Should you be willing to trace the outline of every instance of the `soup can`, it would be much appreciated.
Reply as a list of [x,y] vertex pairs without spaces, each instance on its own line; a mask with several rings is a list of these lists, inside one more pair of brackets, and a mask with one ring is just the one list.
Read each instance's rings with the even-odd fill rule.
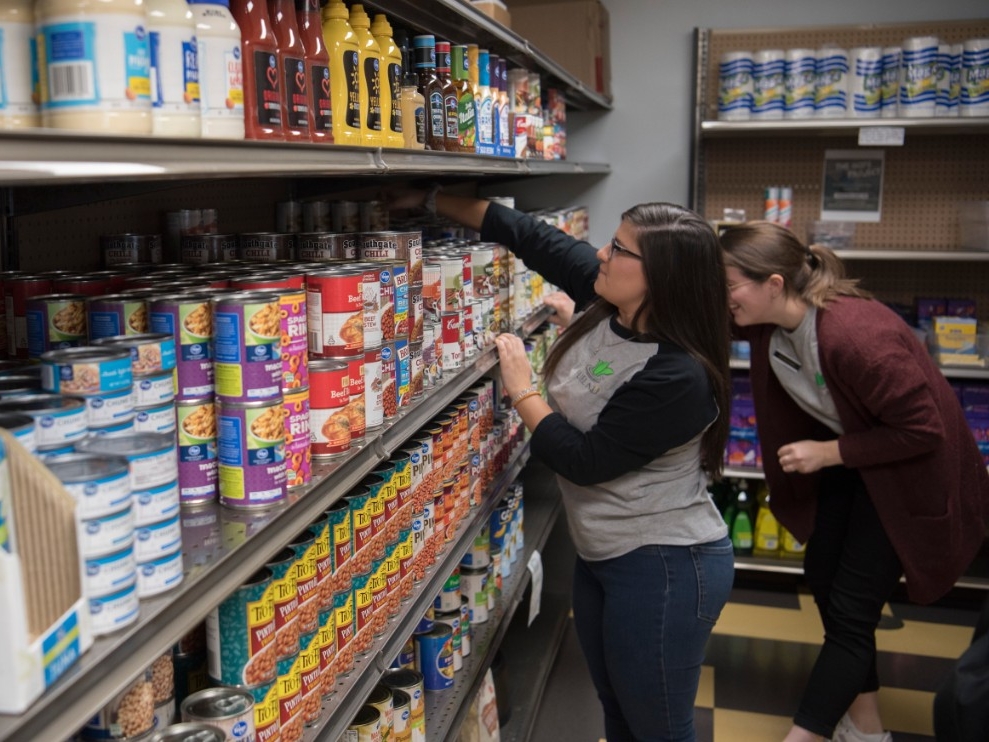
[[209,613],[206,620],[207,651],[209,675],[215,682],[228,686],[253,686],[272,681],[276,678],[274,589],[272,571],[267,568],[262,568]]
[[436,624],[429,632],[415,635],[416,665],[423,678],[423,686],[426,691],[441,691],[452,687],[454,675],[454,661],[453,632],[449,625],[441,624]]
[[318,458],[336,456],[348,452],[351,446],[350,421],[347,411],[349,400],[349,364],[344,361],[319,359],[312,362],[310,366],[310,435],[312,444],[311,455]]
[[307,274],[306,296],[310,354],[314,357],[345,357],[364,350],[364,317],[363,270],[359,268],[340,268]]
[[221,503],[232,507],[245,508],[261,507],[283,502],[286,495],[286,479],[284,405],[281,396],[269,400],[245,402],[229,402],[217,397],[218,489]]
[[257,232],[253,233],[242,233],[239,238],[238,253],[238,259],[245,261],[269,263],[294,259],[295,235],[291,233]]
[[248,292],[217,296],[213,299],[215,391],[217,396],[235,402],[269,399],[280,396],[282,387],[281,334],[280,305],[278,299],[262,292]]
[[175,395],[179,399],[197,398],[214,393],[214,369],[212,360],[213,314],[208,294],[173,294],[152,298],[149,302],[149,320],[152,333],[171,333],[176,341]]
[[296,244],[296,259],[301,261],[314,262],[324,262],[343,261],[348,259],[345,253],[344,240],[345,235],[331,232],[305,232],[297,235]]
[[351,442],[364,439],[366,432],[366,413],[364,368],[365,358],[363,353],[340,360],[348,364],[348,402],[346,408],[346,412],[349,422]]

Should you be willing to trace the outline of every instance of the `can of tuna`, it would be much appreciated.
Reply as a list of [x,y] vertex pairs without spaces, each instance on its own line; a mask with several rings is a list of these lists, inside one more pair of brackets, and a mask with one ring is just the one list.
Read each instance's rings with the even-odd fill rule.
[[415,635],[416,655],[416,665],[423,678],[423,683],[425,691],[440,691],[452,687],[454,674],[453,630],[445,624],[437,624],[429,632]]
[[275,659],[275,624],[273,580],[271,569],[262,568],[209,613],[206,620],[207,651],[209,674],[214,681],[223,685],[257,685],[274,680],[276,674]]
[[384,398],[383,394],[384,382],[382,372],[381,347],[367,348],[364,354],[364,376],[365,398],[364,406],[366,430],[374,430],[382,426],[384,418]]
[[279,741],[280,725],[280,716],[277,680],[247,689],[253,697],[254,703],[255,742],[275,742]]
[[279,711],[280,742],[298,742],[302,739],[304,724],[302,713],[301,679],[298,652],[291,657],[279,660],[277,664],[277,680]]
[[169,520],[179,515],[180,507],[179,487],[177,482],[170,482],[163,485],[145,490],[132,492],[134,513],[135,527],[138,527]]
[[126,547],[114,553],[85,559],[85,592],[87,596],[97,596],[111,594],[136,583],[136,561],[134,557],[132,544],[128,544]]
[[127,389],[117,392],[89,395],[85,396],[86,408],[86,424],[89,429],[104,429],[135,418],[134,397],[132,389]]
[[123,509],[117,512],[93,518],[79,519],[79,551],[81,556],[85,558],[95,557],[115,553],[132,545],[134,538],[134,521],[132,507],[128,505]]
[[94,597],[88,597],[91,631],[96,636],[106,635],[135,622],[139,614],[139,601],[135,582],[130,585],[110,594]]
[[30,416],[25,414],[13,412],[0,412],[0,428],[8,430],[23,447],[29,452],[33,453],[36,449],[35,426],[34,419]]
[[49,350],[75,347],[85,343],[87,338],[85,304],[85,297],[77,294],[43,294],[30,297],[26,303],[25,311],[26,329],[29,357],[36,358]]
[[213,333],[213,318],[209,295],[192,293],[167,295],[152,298],[149,302],[149,316],[151,331],[155,333],[170,333],[176,340],[175,394],[180,399],[197,398],[214,392],[214,373],[211,344]]
[[311,458],[310,406],[309,390],[306,386],[286,391],[284,397],[285,450],[286,460],[286,486],[290,488],[308,484],[312,480]]
[[267,263],[294,259],[295,235],[291,233],[256,232],[240,234],[237,258],[244,261]]
[[141,677],[115,696],[88,721],[81,731],[81,737],[85,740],[125,740],[129,742],[136,739],[146,740],[154,730],[154,698],[153,685],[142,675]]
[[167,591],[179,585],[183,578],[183,559],[181,549],[174,553],[137,564],[137,590],[139,598],[151,597]]
[[130,466],[131,489],[135,491],[144,490],[163,485],[175,480],[177,476],[177,454],[174,436],[169,434],[147,433],[134,433],[127,436],[104,436],[87,439],[76,444],[77,449],[82,452],[104,455],[120,455],[126,457]]
[[307,285],[306,296],[310,355],[314,357],[346,357],[364,350],[364,310],[363,281],[364,271],[360,268],[341,267],[335,269],[311,273],[306,276]]
[[365,705],[358,711],[345,732],[347,739],[356,742],[377,742],[382,739],[381,728],[381,715],[378,709],[372,706]]
[[121,350],[85,347],[47,352],[41,356],[41,385],[48,391],[54,393],[88,395],[115,393],[131,389],[133,379],[128,352]]
[[151,742],[226,742],[227,738],[225,731],[211,724],[196,722],[183,722],[162,727],[156,727],[157,730],[152,738]]
[[27,394],[40,393],[44,390],[41,384],[40,376],[22,375],[7,375],[0,378],[0,397],[7,397]]
[[126,349],[130,355],[132,371],[135,376],[165,371],[172,371],[176,365],[176,358],[175,337],[170,333],[142,333],[102,337],[94,341],[94,345]]
[[300,641],[299,662],[300,687],[301,695],[301,714],[303,722],[306,726],[310,726],[318,722],[322,711],[320,655],[322,633],[318,631],[302,636]]
[[134,420],[132,419],[121,421],[105,427],[99,428],[88,428],[88,435],[92,437],[115,436],[134,432]]
[[38,451],[50,451],[71,446],[80,441],[86,435],[86,420],[84,399],[77,397],[61,396],[57,394],[36,394],[0,399],[0,413],[15,412],[28,415],[35,421],[35,440]]
[[77,453],[51,458],[46,465],[75,499],[79,518],[98,518],[128,508],[132,502],[128,465],[126,458],[115,456],[101,456]]
[[279,551],[266,566],[273,573],[275,624],[275,654],[278,659],[295,656],[299,650],[299,605],[296,569],[296,553],[287,547]]
[[182,541],[181,536],[181,526],[179,516],[175,516],[168,520],[142,526],[134,529],[134,549],[135,559],[140,563],[154,560],[181,550]]
[[175,372],[165,371],[135,375],[133,388],[135,399],[135,406],[141,408],[152,407],[171,402],[175,397]]
[[94,341],[100,338],[143,333],[148,332],[148,303],[145,297],[126,294],[105,294],[87,298],[86,303],[87,324],[90,340]]
[[229,401],[242,402],[274,398],[281,394],[281,331],[279,301],[270,295],[259,291],[216,296],[212,301],[215,330],[214,342],[216,395]]
[[233,507],[246,508],[261,507],[283,502],[286,496],[286,476],[284,410],[283,400],[280,396],[269,400],[246,402],[227,402],[221,398],[217,398],[218,489],[221,503]]
[[346,409],[349,402],[349,367],[348,362],[320,359],[312,362],[310,366],[310,422],[311,450],[312,456],[319,458],[336,456],[349,451],[351,442],[349,418]]
[[174,403],[170,401],[153,407],[139,408],[134,409],[134,430],[138,432],[165,433],[174,433],[176,429],[176,413]]
[[178,440],[178,474],[179,494],[182,504],[215,500],[217,492],[217,437],[216,412],[212,396],[177,400],[176,409]]
[[181,717],[184,722],[203,722],[223,730],[227,740],[239,742],[253,742],[255,738],[254,709],[254,698],[250,692],[239,688],[221,687],[199,691],[186,698],[181,705]]

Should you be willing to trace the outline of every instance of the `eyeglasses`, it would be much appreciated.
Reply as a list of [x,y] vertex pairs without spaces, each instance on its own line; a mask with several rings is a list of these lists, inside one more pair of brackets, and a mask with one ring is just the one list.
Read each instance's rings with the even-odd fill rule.
[[732,284],[731,283],[727,284],[727,288],[729,293],[734,292],[736,289],[758,282],[754,280],[750,280]]
[[618,244],[615,238],[613,238],[610,243],[609,256],[609,261],[615,257],[615,255],[623,255],[640,261],[644,260],[642,256]]

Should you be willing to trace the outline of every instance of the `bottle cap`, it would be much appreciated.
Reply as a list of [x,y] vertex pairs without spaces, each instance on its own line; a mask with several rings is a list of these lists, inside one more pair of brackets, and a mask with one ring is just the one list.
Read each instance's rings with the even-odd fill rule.
[[385,15],[380,13],[375,15],[370,27],[372,35],[377,36],[383,36],[392,37],[393,30]]
[[364,9],[362,4],[353,4],[350,9],[349,18],[351,26],[355,28],[368,28],[370,24],[370,20]]

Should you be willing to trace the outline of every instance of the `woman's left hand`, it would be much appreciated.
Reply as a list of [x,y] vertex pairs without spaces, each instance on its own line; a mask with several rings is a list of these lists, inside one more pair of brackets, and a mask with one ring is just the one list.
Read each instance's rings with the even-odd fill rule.
[[782,446],[778,451],[780,465],[784,472],[810,474],[828,466],[837,465],[842,463],[837,440],[823,441],[804,440]]
[[509,333],[502,333],[497,336],[495,341],[499,356],[501,373],[505,394],[510,398],[532,385],[532,368],[525,351],[523,341],[516,335]]

